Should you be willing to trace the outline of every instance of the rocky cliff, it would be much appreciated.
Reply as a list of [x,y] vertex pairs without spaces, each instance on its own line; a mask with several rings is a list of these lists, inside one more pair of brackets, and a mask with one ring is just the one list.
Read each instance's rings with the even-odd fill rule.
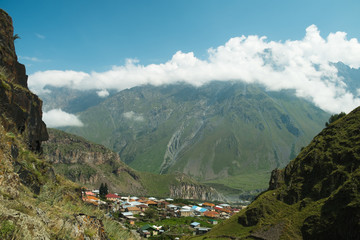
[[83,138],[54,129],[48,129],[50,139],[43,144],[44,155],[47,160],[53,164],[55,171],[73,181],[77,182],[90,188],[98,188],[101,183],[107,183],[110,191],[124,194],[145,195],[152,195],[160,197],[165,197],[169,196],[175,198],[189,199],[214,200],[225,201],[224,197],[214,189],[205,185],[200,184],[186,175],[181,173],[162,175],[140,172],[129,167],[121,161],[118,154],[98,144],[91,143]]
[[283,169],[273,171],[270,181],[269,190],[263,193],[246,209],[223,224],[216,227],[207,237],[222,236],[257,239],[360,239],[360,129],[360,107],[352,112],[331,124],[315,137],[309,145],[302,150],[300,154]]
[[6,12],[0,9],[0,239],[108,239],[111,234],[117,236],[123,232],[123,239],[131,238],[131,234],[117,226],[116,233],[109,231],[109,221],[101,221],[105,213],[94,207],[84,205],[81,199],[80,186],[73,183],[54,173],[51,164],[38,155],[41,150],[41,141],[46,140],[48,136],[45,125],[42,120],[41,100],[27,89],[27,78],[24,65],[18,63],[14,47],[14,39],[12,21]]
[[49,140],[43,143],[44,156],[49,162],[53,163],[56,172],[64,176],[73,181],[93,189],[98,189],[101,183],[107,183],[110,191],[120,193],[142,195],[146,194],[146,190],[139,180],[140,178],[139,174],[124,164],[120,159],[119,155],[101,145],[88,142],[83,138],[54,129],[48,129],[49,135]]
[[224,197],[217,192],[214,188],[203,185],[185,183],[181,183],[178,185],[170,185],[170,197],[174,198],[189,199],[196,199],[206,201],[206,200],[217,201],[226,201]]
[[0,121],[7,131],[16,131],[20,133],[31,150],[40,151],[41,141],[47,140],[48,136],[46,131],[46,127],[42,119],[42,109],[41,111],[42,102],[39,98],[28,90],[27,85],[27,77],[24,65],[20,64],[17,60],[14,44],[15,38],[11,19],[6,12],[0,10],[0,84]]

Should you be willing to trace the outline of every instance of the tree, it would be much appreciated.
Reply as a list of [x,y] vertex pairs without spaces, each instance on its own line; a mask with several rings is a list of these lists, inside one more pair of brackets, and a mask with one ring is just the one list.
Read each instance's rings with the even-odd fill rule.
[[342,113],[336,114],[331,115],[328,121],[328,122],[325,123],[325,125],[327,128],[330,124],[343,117],[346,115],[344,112],[340,112]]
[[158,217],[158,213],[156,209],[150,207],[150,209],[149,207],[146,211],[145,209],[144,215],[145,214],[144,218],[148,220],[154,219],[152,220],[157,220],[159,216]]
[[108,194],[108,190],[107,183],[103,184],[102,182],[99,189],[99,193],[100,199],[105,200],[106,198],[105,196]]

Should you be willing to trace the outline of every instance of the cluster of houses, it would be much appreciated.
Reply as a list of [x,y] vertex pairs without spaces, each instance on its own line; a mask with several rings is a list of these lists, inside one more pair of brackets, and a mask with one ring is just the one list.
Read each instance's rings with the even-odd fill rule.
[[[155,209],[160,219],[183,217],[187,217],[202,216],[207,217],[209,223],[216,224],[218,219],[226,219],[241,210],[238,208],[232,208],[229,204],[225,203],[216,205],[212,203],[206,202],[195,205],[187,205],[179,203],[174,203],[174,200],[170,198],[162,199],[157,199],[153,197],[145,198],[147,197],[124,196],[120,196],[116,194],[106,194],[106,201],[103,201],[98,198],[98,190],[93,191],[83,191],[83,201],[97,205],[105,204],[110,208],[112,213],[118,213],[122,221],[132,225],[137,221],[141,220],[145,216],[145,212],[150,208]],[[147,224],[138,229],[139,233],[144,237],[147,237],[162,234],[164,231],[161,226],[152,226]],[[200,223],[194,222],[190,225],[197,234],[203,234],[210,230],[210,228],[201,227]]]

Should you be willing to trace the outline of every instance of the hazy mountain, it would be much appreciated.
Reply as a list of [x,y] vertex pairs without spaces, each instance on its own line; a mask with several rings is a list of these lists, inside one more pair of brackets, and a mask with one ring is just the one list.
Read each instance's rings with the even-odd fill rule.
[[[48,111],[54,109],[61,109],[66,112],[71,113],[75,113],[87,110],[88,108],[96,105],[100,103],[105,100],[105,97],[100,97],[97,92],[97,90],[80,90],[72,89],[64,87],[60,87],[46,86],[45,88],[45,92],[40,93],[39,95],[44,102],[43,107],[43,111]],[[108,96],[112,96],[117,91],[108,91]]]
[[234,216],[229,220],[214,228],[206,238],[217,238],[216,235],[222,238],[261,239],[360,239],[360,233],[360,149],[360,107],[346,116],[332,123],[318,135],[312,141],[300,154],[283,169],[273,171],[270,182],[269,190],[263,193],[245,210]]
[[[184,84],[161,86],[142,86],[122,91],[79,114],[80,119],[84,123],[85,127],[69,127],[64,130],[84,137],[94,142],[102,144],[119,153],[123,161],[138,170],[164,174],[177,171],[183,172],[202,181],[209,181],[224,184],[224,179],[234,183],[233,176],[238,176],[244,174],[258,174],[264,186],[267,177],[272,169],[285,166],[295,155],[298,151],[310,141],[312,137],[322,129],[329,115],[305,100],[297,98],[290,92],[268,92],[260,86],[240,83],[222,82],[213,82],[198,88]],[[235,180],[241,184],[246,182]]]

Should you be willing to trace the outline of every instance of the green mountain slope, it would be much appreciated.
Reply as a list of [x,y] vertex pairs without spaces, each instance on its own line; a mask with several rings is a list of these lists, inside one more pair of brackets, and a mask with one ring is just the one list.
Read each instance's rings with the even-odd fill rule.
[[206,237],[206,239],[213,239],[220,235],[224,238],[236,237],[243,239],[360,239],[360,233],[360,130],[360,107],[346,116],[331,124],[312,140],[310,144],[292,161],[283,170],[274,170],[271,177],[269,190],[260,195],[247,209],[234,216],[229,220],[213,229]]
[[299,151],[301,147],[305,146],[316,133],[320,131],[329,115],[306,101],[296,98],[289,92],[268,92],[256,85],[247,85],[242,83],[220,82],[213,82],[198,88],[184,84],[161,86],[143,86],[121,91],[103,102],[80,113],[79,117],[84,123],[85,127],[73,127],[64,129],[90,140],[104,145],[120,153],[121,159],[135,169],[145,171],[164,174],[178,171],[185,173],[199,180],[215,183],[234,176],[251,173],[268,176],[272,168],[285,166]]
[[91,143],[83,138],[78,136],[54,129],[48,129],[49,136],[49,140],[43,143],[44,157],[53,164],[56,173],[64,176],[70,180],[92,189],[98,189],[101,183],[107,183],[110,191],[121,194],[144,195],[160,197],[168,197],[190,199],[213,200],[224,200],[224,198],[211,187],[200,184],[184,174],[178,173],[160,175],[151,173],[141,172],[132,169],[122,162],[118,154],[98,144]]

